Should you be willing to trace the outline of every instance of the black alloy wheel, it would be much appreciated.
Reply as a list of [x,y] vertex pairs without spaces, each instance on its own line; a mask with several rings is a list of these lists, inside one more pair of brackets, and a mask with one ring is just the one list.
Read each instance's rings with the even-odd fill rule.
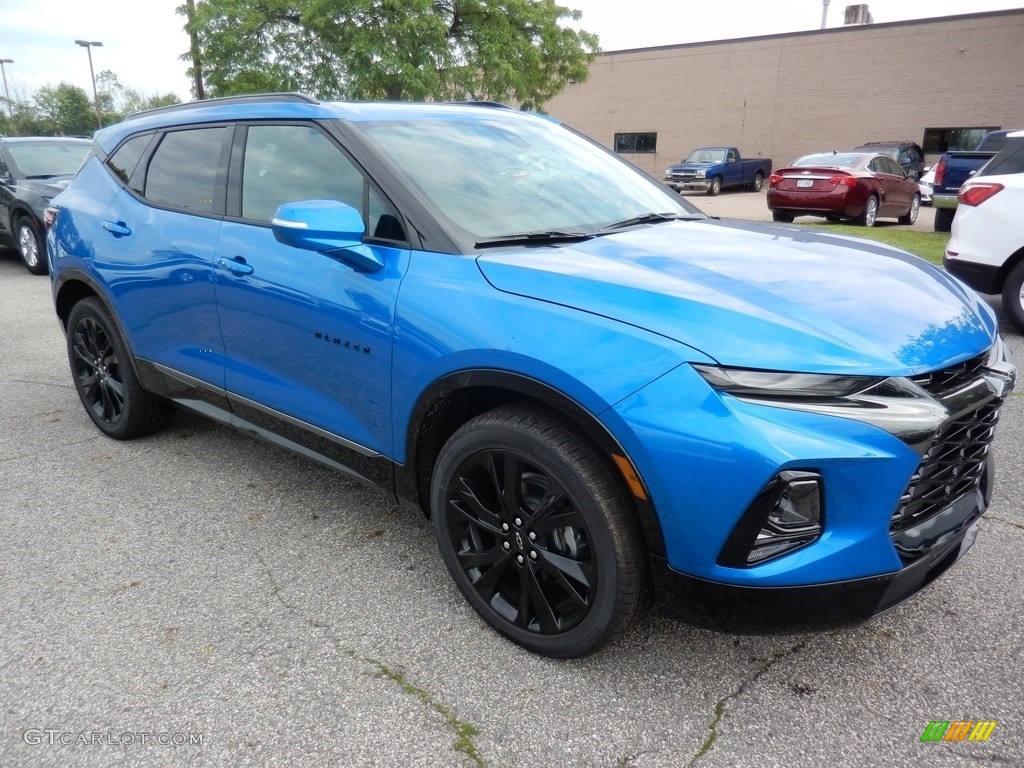
[[116,439],[132,439],[153,432],[164,424],[169,411],[162,401],[142,388],[132,367],[128,351],[111,315],[97,298],[88,298],[75,305],[69,316],[67,330],[67,347],[71,371],[77,392],[86,411],[96,426],[107,435]]
[[619,489],[607,469],[568,423],[551,413],[529,407],[507,407],[483,415],[462,426],[446,443],[437,462],[432,487],[432,517],[439,548],[451,575],[473,608],[500,633],[531,651],[558,658],[580,657],[597,649],[626,630],[645,607],[645,563],[633,519]]

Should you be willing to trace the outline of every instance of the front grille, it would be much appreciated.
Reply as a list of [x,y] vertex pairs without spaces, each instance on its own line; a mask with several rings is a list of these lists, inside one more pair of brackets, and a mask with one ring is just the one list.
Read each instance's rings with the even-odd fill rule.
[[912,381],[933,396],[940,396],[945,392],[970,382],[977,378],[988,358],[988,351],[960,363],[938,371],[911,377]]
[[943,510],[955,500],[979,487],[985,472],[985,464],[999,415],[999,401],[988,401],[984,405],[945,424],[941,427],[904,492],[890,522],[890,532],[894,534],[920,523]]

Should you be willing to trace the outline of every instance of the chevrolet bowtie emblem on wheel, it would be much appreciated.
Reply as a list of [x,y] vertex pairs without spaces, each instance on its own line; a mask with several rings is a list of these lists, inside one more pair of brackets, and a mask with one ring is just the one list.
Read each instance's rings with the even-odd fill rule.
[[518,531],[515,534],[515,543],[517,548],[521,550],[523,549],[523,540],[521,535]]

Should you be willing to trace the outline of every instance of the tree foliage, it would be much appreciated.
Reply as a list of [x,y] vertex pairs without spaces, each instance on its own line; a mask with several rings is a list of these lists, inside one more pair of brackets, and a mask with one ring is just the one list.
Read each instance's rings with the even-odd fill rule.
[[74,135],[91,135],[97,126],[97,120],[92,101],[83,89],[62,81],[57,87],[42,86],[35,95],[38,116],[46,134],[59,133]]
[[528,108],[539,108],[571,82],[587,79],[588,66],[599,50],[597,36],[564,26],[568,20],[579,21],[580,13],[556,4],[554,0],[203,0],[197,3],[191,30],[197,33],[208,95],[300,90],[322,98],[410,100],[455,99],[512,101]]
[[[98,125],[93,99],[84,89],[63,82],[55,87],[47,85],[39,88],[30,99],[23,96],[10,98],[10,112],[5,103],[0,114],[0,135],[30,136],[61,135],[91,135]],[[157,107],[180,103],[180,98],[173,93],[145,97],[139,91],[122,85],[114,72],[105,70],[98,74],[96,80],[99,106],[104,126],[115,123],[132,113]]]

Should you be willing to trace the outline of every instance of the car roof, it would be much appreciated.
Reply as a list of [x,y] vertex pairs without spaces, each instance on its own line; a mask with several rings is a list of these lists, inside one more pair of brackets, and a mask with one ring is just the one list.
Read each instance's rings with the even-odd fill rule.
[[22,136],[14,137],[0,136],[0,141],[13,144],[24,143],[57,143],[61,142],[88,143],[92,140],[88,137],[78,136],[41,136],[37,137],[29,136]]
[[110,152],[127,136],[144,131],[176,126],[224,121],[269,119],[314,120],[341,119],[353,122],[370,121],[395,121],[413,118],[450,118],[460,114],[486,115],[498,119],[539,119],[551,122],[551,118],[515,110],[510,107],[492,102],[438,102],[424,103],[390,102],[322,102],[298,93],[260,94],[195,101],[136,113],[96,134],[96,141],[104,151]]
[[874,141],[872,142],[868,142],[858,145],[861,147],[873,147],[877,146],[898,147],[903,147],[918,146],[916,142],[908,141]]

